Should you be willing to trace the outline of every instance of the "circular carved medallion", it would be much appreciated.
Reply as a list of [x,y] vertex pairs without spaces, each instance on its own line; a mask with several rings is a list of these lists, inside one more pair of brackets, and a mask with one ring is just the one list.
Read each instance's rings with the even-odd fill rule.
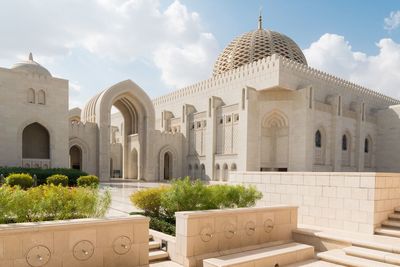
[[236,228],[233,224],[229,223],[227,223],[226,225],[225,223],[224,230],[224,236],[228,239],[229,239],[233,238],[236,233]]
[[200,232],[200,236],[202,241],[205,242],[209,242],[213,237],[214,236],[213,231],[211,227],[204,227]]
[[39,267],[43,266],[48,263],[51,257],[51,253],[49,249],[45,246],[41,245],[37,245],[39,246],[32,247],[28,252],[26,256],[26,260],[29,265],[33,267]]
[[255,232],[255,222],[251,221],[248,221],[245,226],[245,230],[247,235],[250,236],[254,234]]
[[269,233],[273,230],[274,226],[274,222],[270,219],[267,219],[264,223],[264,231],[268,233]]
[[129,237],[125,236],[119,236],[114,240],[112,245],[113,249],[116,254],[121,255],[125,254],[129,252],[131,247],[131,241]]
[[73,248],[73,254],[76,259],[81,261],[85,261],[91,258],[94,252],[94,246],[90,241],[86,240],[82,240],[82,241],[77,242]]

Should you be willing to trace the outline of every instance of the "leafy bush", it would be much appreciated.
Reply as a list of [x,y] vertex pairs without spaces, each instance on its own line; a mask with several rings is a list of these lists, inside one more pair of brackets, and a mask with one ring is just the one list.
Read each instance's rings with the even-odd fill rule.
[[24,173],[15,173],[8,175],[5,181],[7,185],[12,186],[19,186],[23,189],[26,189],[33,186],[34,181],[31,175]]
[[109,191],[105,191],[103,195],[99,194],[99,190],[88,187],[78,187],[72,188],[52,185],[44,185],[24,190],[17,187],[11,187],[6,185],[0,188],[0,223],[29,222],[83,218],[96,217],[101,217],[105,215],[111,203],[111,195]]
[[169,188],[165,186],[161,186],[161,187],[147,189],[138,191],[135,193],[131,195],[130,199],[134,206],[135,206],[145,211],[145,215],[152,216],[157,216],[160,214],[161,202],[161,198],[162,194],[166,192]]
[[80,186],[87,187],[85,186],[93,187],[97,187],[99,184],[99,178],[97,176],[93,175],[85,175],[87,176],[82,176],[77,179],[77,185]]
[[250,207],[255,205],[257,200],[262,199],[262,194],[253,187],[246,187],[242,185],[212,185],[208,186],[200,181],[191,181],[188,177],[182,180],[174,180],[170,187],[151,188],[138,191],[131,195],[131,202],[137,207],[144,210],[144,215],[151,217],[150,228],[170,234],[175,231],[175,212],[182,211],[204,210],[213,209],[244,207]]
[[66,175],[54,174],[56,175],[49,176],[46,181],[48,185],[52,184],[57,186],[60,185],[64,186],[68,186],[68,177]]
[[77,183],[77,179],[81,176],[87,175],[88,174],[79,170],[66,168],[54,168],[50,169],[34,168],[9,167],[0,167],[0,174],[3,174],[6,178],[9,174],[16,173],[26,173],[32,176],[36,175],[37,179],[37,185],[46,184],[46,178],[55,174],[59,174],[68,176],[69,180],[69,185],[74,187]]

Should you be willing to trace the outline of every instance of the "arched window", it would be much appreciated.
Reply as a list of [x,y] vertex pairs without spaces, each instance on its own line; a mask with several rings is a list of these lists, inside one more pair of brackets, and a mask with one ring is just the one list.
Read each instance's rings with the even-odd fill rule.
[[24,128],[22,135],[22,158],[39,159],[50,159],[50,137],[49,133],[45,127],[38,123],[32,123]]
[[323,128],[319,128],[315,133],[314,138],[314,164],[319,165],[325,165],[325,157],[326,141],[325,143],[326,137],[325,132]]
[[341,146],[342,152],[342,166],[351,166],[351,161],[352,163],[351,156],[351,136],[348,132],[342,135],[342,148]]
[[364,144],[364,151],[365,153],[369,153],[369,142],[368,138],[366,138]]
[[342,151],[347,151],[348,147],[347,142],[347,137],[348,136],[344,135],[342,137]]
[[217,182],[220,178],[220,165],[218,164],[216,164],[215,168],[215,172],[214,177],[215,175],[215,180],[217,180]]
[[227,181],[228,179],[228,165],[225,163],[224,162],[222,174],[222,179],[223,181]]
[[42,90],[41,89],[38,93],[38,104],[40,104],[45,105],[46,103],[46,96],[44,91]]
[[364,167],[367,168],[372,168],[373,166],[373,149],[372,138],[371,140],[370,136],[367,136],[364,141]]
[[35,103],[35,93],[34,89],[30,88],[28,90],[28,103]]
[[205,165],[203,164],[201,164],[201,170],[200,179],[205,180],[206,176],[205,178]]
[[231,171],[236,171],[237,169],[237,167],[235,163],[232,163],[231,166]]
[[322,139],[320,130],[317,130],[315,134],[315,147],[320,148],[322,147]]
[[[75,145],[70,148],[70,168],[80,170],[82,170],[82,151],[80,147],[76,145]],[[110,159],[110,165],[112,165],[112,159]],[[112,167],[111,168],[112,170]]]

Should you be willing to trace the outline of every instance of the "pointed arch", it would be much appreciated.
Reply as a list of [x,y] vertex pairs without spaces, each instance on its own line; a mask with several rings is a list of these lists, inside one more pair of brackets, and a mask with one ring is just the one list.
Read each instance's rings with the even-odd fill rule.
[[289,121],[287,116],[280,110],[274,109],[263,116],[261,122],[261,126],[260,167],[262,169],[267,169],[271,170],[278,169],[287,169],[289,165]]
[[178,155],[176,150],[172,147],[169,145],[167,145],[160,149],[159,154],[159,179],[162,180],[168,180],[179,177],[178,176],[177,163],[178,159]]
[[[99,158],[98,162],[100,179],[105,180],[109,180],[110,166],[110,148],[109,144],[110,140],[110,134],[109,127],[111,120],[111,108],[114,104],[123,114],[124,120],[123,169],[123,175],[126,176],[130,169],[135,168],[131,164],[137,164],[137,178],[144,179],[155,179],[157,174],[157,162],[151,159],[154,152],[149,149],[154,146],[150,142],[150,134],[155,128],[155,115],[153,103],[147,94],[136,84],[130,80],[126,80],[112,86],[98,94],[89,101],[82,112],[82,122],[93,122],[97,124],[99,128],[98,151]],[[132,153],[134,149],[137,153],[137,161],[134,163],[128,158],[135,156]]]
[[315,130],[314,135],[314,164],[317,165],[325,165],[326,146],[327,140],[325,128],[322,126],[320,126]]
[[364,168],[373,168],[373,151],[374,153],[373,146],[373,141],[370,135],[367,135],[364,140]]
[[35,102],[35,90],[33,88],[29,88],[27,94],[27,99],[28,103],[30,103],[34,104]]
[[46,103],[46,94],[44,90],[40,90],[38,93],[38,104],[45,105]]
[[22,158],[29,159],[50,159],[50,135],[47,129],[39,123],[35,122],[28,125],[23,129],[22,136]]
[[341,160],[342,166],[347,167],[351,166],[352,146],[351,134],[350,133],[347,129],[343,134],[342,136],[341,145],[341,150],[342,156],[341,154],[342,162]]

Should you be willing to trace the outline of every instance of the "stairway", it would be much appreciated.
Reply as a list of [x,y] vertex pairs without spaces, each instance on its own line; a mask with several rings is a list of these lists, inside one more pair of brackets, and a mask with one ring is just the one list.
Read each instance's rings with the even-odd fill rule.
[[395,208],[395,213],[389,215],[387,220],[383,222],[381,227],[376,229],[375,228],[375,233],[379,235],[383,235],[400,238],[400,207],[396,207],[398,208]]
[[359,267],[396,267],[400,266],[400,254],[383,251],[375,249],[366,248],[357,246],[351,246],[341,249],[336,249],[330,250],[325,252],[317,253],[317,255],[321,260],[332,263],[346,266]]
[[161,249],[161,243],[157,241],[155,241],[152,235],[149,235],[149,263],[150,263],[167,260],[169,259],[169,253]]

